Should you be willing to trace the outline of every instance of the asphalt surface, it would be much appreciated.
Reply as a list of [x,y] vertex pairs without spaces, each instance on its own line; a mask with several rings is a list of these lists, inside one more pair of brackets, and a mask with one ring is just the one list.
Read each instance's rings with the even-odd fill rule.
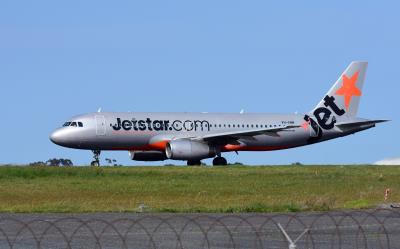
[[236,214],[177,214],[113,213],[71,214],[0,214],[0,248],[192,248],[290,248],[287,240],[281,231],[278,224],[282,226],[293,240],[304,231],[307,231],[296,243],[298,248],[400,248],[400,212],[396,210],[381,210],[343,212],[293,213],[276,213],[270,214],[258,213]]

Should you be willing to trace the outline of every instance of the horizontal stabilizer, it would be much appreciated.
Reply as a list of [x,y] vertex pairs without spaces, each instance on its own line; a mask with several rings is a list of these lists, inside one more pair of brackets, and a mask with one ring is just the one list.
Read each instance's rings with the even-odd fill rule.
[[375,126],[375,124],[390,121],[388,120],[367,120],[363,121],[347,122],[345,122],[337,123],[335,126],[342,130],[347,130],[355,128],[363,128],[363,127],[367,128]]

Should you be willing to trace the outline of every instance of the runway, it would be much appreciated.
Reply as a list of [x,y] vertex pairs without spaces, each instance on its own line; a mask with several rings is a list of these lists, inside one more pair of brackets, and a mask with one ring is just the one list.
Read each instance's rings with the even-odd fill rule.
[[288,242],[278,224],[282,226],[292,240],[304,232],[303,236],[297,242],[297,248],[399,248],[400,242],[400,211],[386,209],[343,212],[338,211],[332,212],[274,213],[270,214],[260,213],[230,214],[171,214],[119,213],[61,214],[0,214],[0,248],[289,248]]

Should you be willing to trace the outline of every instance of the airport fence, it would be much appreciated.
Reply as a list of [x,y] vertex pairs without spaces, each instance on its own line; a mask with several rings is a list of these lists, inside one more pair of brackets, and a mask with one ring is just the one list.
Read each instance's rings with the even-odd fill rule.
[[400,212],[394,209],[377,209],[364,211],[346,211],[266,214],[262,213],[228,214],[147,214],[123,213],[87,214],[72,215],[60,214],[0,214],[0,248],[191,248],[322,248],[400,248]]

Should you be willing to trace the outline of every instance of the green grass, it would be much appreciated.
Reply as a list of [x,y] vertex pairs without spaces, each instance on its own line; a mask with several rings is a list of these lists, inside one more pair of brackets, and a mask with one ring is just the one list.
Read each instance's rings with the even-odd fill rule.
[[280,212],[309,210],[314,211],[341,209],[370,208],[382,203],[386,187],[391,189],[390,201],[395,202],[400,200],[400,166],[289,166],[255,167],[238,166],[222,167],[107,167],[101,168],[79,167],[16,167],[6,166],[0,168],[0,212],[135,212],[140,204],[145,204],[149,212]]

